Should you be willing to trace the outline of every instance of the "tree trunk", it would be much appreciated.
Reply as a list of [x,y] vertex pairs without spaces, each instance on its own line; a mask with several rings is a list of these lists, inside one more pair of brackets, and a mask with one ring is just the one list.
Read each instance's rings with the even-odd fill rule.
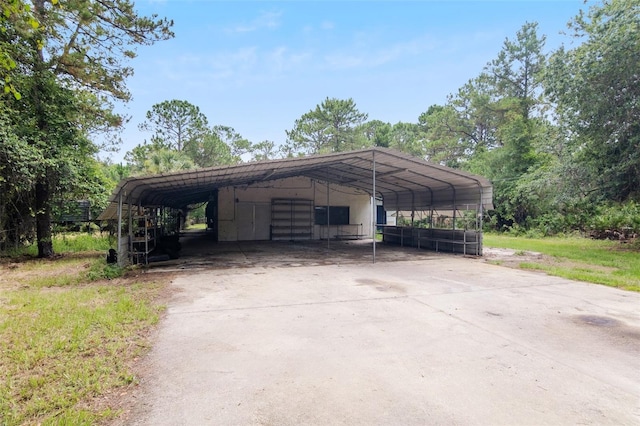
[[41,181],[36,184],[35,190],[36,194],[35,206],[36,204],[36,231],[38,251],[38,257],[43,258],[47,258],[52,257],[54,253],[52,243],[51,214],[51,208],[50,201],[51,195],[49,186],[46,181]]

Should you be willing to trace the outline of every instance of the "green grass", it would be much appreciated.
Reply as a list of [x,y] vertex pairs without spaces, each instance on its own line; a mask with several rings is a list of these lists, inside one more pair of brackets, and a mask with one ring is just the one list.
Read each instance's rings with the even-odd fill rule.
[[187,226],[187,229],[190,230],[206,230],[207,228],[207,224],[205,223],[197,223],[195,224],[191,224]]
[[0,286],[0,386],[0,425],[38,424],[93,424],[115,417],[118,412],[104,403],[103,397],[137,381],[131,369],[132,360],[147,351],[146,331],[156,323],[163,308],[156,302],[162,283],[137,283],[97,281],[91,282],[88,276],[91,269],[96,270],[96,279],[104,277],[105,273],[96,260],[78,259],[83,263],[46,261],[29,268],[29,262],[20,264],[18,269],[0,270],[5,275],[16,274],[16,280],[5,280],[9,285]]
[[539,270],[555,275],[571,279],[612,286],[635,291],[640,291],[640,253],[616,241],[600,240],[594,240],[576,237],[566,238],[546,238],[536,239],[522,238],[493,234],[484,234],[483,242],[485,247],[507,248],[515,250],[517,255],[526,251],[534,251],[552,257],[553,262],[520,262],[520,268]]
[[[111,239],[108,235],[66,232],[54,235],[52,242],[55,253],[68,253],[94,251],[98,251],[106,253],[108,249],[113,247],[117,244],[112,237]],[[35,243],[16,249],[9,249],[4,255],[11,257],[17,257],[22,255],[26,255],[34,257],[37,256],[37,246]]]

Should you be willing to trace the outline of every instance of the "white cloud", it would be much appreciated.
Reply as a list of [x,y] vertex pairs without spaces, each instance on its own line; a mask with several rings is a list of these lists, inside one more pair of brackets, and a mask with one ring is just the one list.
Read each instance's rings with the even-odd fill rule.
[[372,68],[403,60],[410,57],[417,57],[435,49],[441,44],[429,36],[425,36],[402,42],[399,42],[385,46],[379,46],[379,41],[367,42],[369,38],[364,34],[358,34],[351,45],[337,51],[328,53],[324,57],[324,64],[327,68],[335,70],[341,70],[361,67],[362,68]]
[[335,26],[333,22],[329,21],[323,21],[321,24],[321,29],[326,30],[333,30]]
[[244,87],[256,84],[262,84],[281,80],[289,75],[308,69],[313,57],[311,51],[301,50],[295,50],[283,45],[268,49],[261,49],[255,46],[245,47],[227,51],[219,51],[212,54],[199,54],[188,53],[169,59],[164,58],[157,61],[155,69],[159,70],[165,81],[179,85],[190,90],[224,90],[230,87]]
[[271,30],[278,28],[281,24],[282,12],[264,12],[249,22],[241,23],[227,29],[227,32],[234,33],[244,33],[253,32],[264,29]]
[[365,66],[365,58],[361,55],[345,53],[332,53],[334,54],[329,54],[324,57],[325,65],[329,68],[335,70],[355,68]]

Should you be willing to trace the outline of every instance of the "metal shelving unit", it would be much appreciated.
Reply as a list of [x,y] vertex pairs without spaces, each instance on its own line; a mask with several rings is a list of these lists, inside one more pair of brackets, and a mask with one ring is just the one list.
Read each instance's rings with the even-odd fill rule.
[[140,263],[147,264],[148,262],[148,255],[156,246],[159,231],[158,226],[158,219],[156,215],[145,212],[144,214],[135,216],[133,218],[133,232],[130,237],[130,243],[131,263],[136,264]]
[[271,240],[287,240],[291,241],[300,240],[311,240],[313,236],[314,205],[312,200],[304,199],[272,199],[271,206]]

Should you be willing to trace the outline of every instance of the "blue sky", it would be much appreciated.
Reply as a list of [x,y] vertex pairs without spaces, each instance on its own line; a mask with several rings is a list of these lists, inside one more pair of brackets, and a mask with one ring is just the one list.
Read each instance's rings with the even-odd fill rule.
[[139,49],[137,58],[130,62],[136,73],[127,83],[134,99],[118,110],[132,117],[122,135],[124,140],[119,153],[110,154],[113,161],[120,162],[126,152],[149,137],[137,127],[153,104],[172,99],[186,100],[199,107],[213,125],[219,124],[233,127],[244,137],[255,143],[265,140],[283,143],[295,120],[328,97],[354,100],[359,110],[376,119],[392,123],[413,121],[432,104],[445,104],[448,95],[479,74],[486,63],[496,57],[506,37],[512,39],[525,22],[538,22],[540,35],[547,35],[547,51],[571,42],[569,37],[560,35],[570,18],[586,7],[581,0],[497,1],[362,1],[294,1],[138,0],[135,5],[142,15],[157,14],[174,20],[175,39]]

